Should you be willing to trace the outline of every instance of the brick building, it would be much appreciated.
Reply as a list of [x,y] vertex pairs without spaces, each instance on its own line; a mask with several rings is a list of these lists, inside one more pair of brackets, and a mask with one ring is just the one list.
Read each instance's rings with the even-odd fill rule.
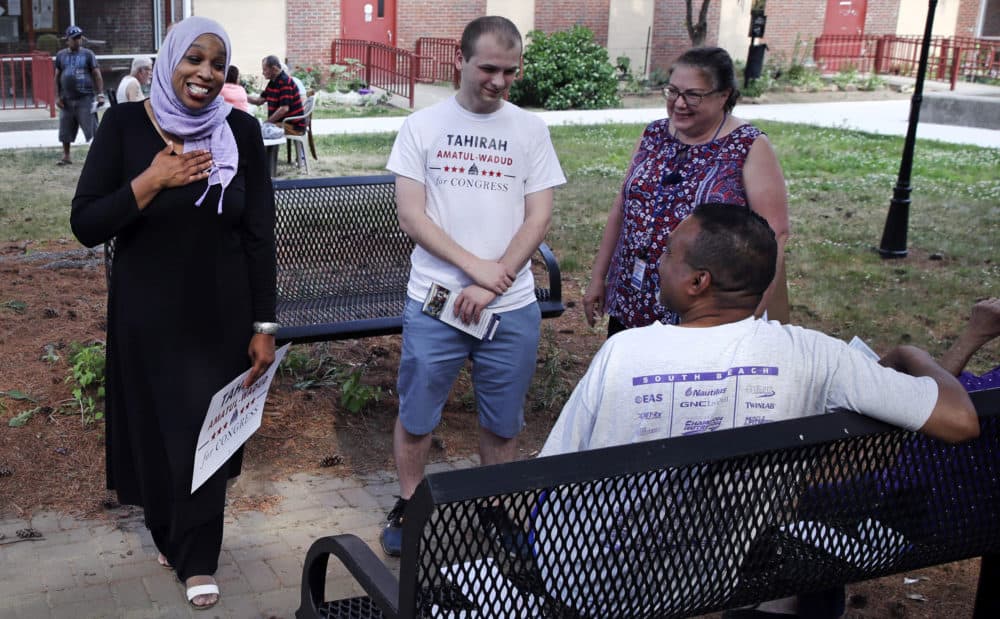
[[[608,48],[611,59],[625,54],[637,73],[666,69],[675,57],[690,45],[685,23],[685,0],[128,0],[0,0],[0,54],[40,49],[52,52],[63,46],[62,34],[71,22],[81,26],[106,70],[122,70],[136,54],[155,54],[168,26],[190,13],[212,17],[225,25],[232,39],[234,61],[244,73],[259,74],[260,59],[270,53],[286,58],[290,65],[324,65],[330,63],[332,41],[338,37],[375,39],[410,50],[422,36],[457,38],[465,22],[483,14],[499,14],[510,18],[524,33],[536,28],[550,33],[579,23],[593,30],[597,41]],[[927,0],[767,0],[766,42],[771,56],[787,60],[797,53],[802,58],[817,35],[833,32],[876,34],[922,34],[927,7]],[[1000,39],[1000,0],[938,0],[934,33],[945,36],[979,36]],[[749,44],[748,32],[752,0],[709,0],[706,43],[724,46],[736,58],[744,58]],[[691,0],[696,15],[703,0]]]
[[[686,3],[681,0],[429,0],[286,0],[269,4],[285,6],[285,46],[282,50],[290,65],[327,64],[330,60],[330,44],[334,38],[359,38],[351,25],[367,4],[373,11],[367,15],[383,42],[413,50],[417,39],[424,36],[458,38],[464,23],[483,14],[499,14],[510,18],[525,33],[535,28],[549,33],[580,24],[592,29],[598,42],[608,48],[611,59],[626,54],[638,73],[667,69],[674,58],[691,44],[685,25]],[[785,61],[807,55],[816,36],[825,33],[922,34],[927,7],[927,0],[768,0],[765,7],[768,18],[765,40],[771,54]],[[943,36],[990,36],[1000,39],[1000,0],[938,0],[934,33]],[[706,43],[723,46],[736,58],[744,58],[749,44],[748,32],[752,0],[709,0]],[[209,9],[215,18],[223,19],[213,5],[226,4],[220,0],[192,0],[195,14]],[[692,0],[695,17],[703,0]]]

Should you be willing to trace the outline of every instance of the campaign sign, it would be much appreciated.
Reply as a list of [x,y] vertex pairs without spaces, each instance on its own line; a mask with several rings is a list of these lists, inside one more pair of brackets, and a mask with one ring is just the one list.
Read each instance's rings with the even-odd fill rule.
[[200,432],[195,455],[191,489],[192,493],[219,469],[232,455],[261,425],[262,414],[270,384],[290,344],[287,344],[276,350],[275,358],[269,369],[248,388],[244,388],[243,384],[250,370],[240,374],[213,396]]

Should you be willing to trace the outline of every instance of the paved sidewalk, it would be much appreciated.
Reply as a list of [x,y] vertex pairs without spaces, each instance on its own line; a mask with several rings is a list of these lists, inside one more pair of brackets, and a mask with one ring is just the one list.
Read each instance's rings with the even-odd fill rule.
[[[38,513],[30,519],[0,519],[0,532],[7,536],[1,543],[16,539],[16,530],[31,527],[42,533],[44,539],[0,545],[0,619],[176,618],[292,618],[299,605],[301,572],[308,547],[319,536],[353,532],[378,551],[378,533],[398,491],[394,472],[344,477],[331,475],[299,474],[274,482],[245,473],[230,491],[229,497],[275,495],[281,500],[270,513],[227,510],[224,537],[217,578],[221,591],[221,602],[207,612],[191,609],[173,572],[157,565],[157,552],[140,514],[118,509],[119,517],[105,521],[83,520],[51,512]],[[326,599],[336,599],[363,593],[339,561],[332,559],[328,572]],[[428,473],[476,466],[476,458],[451,460],[428,465]],[[398,560],[386,559],[391,569],[398,572]]]
[[[893,100],[808,103],[759,104],[738,104],[733,114],[747,120],[769,120],[860,131],[878,134],[904,136],[907,130],[911,101],[907,98]],[[650,108],[538,112],[549,126],[618,123],[645,124],[666,115],[665,105]],[[1000,130],[995,130],[920,122],[918,126],[917,138],[995,148],[1000,148]],[[397,132],[405,117],[378,117],[353,119],[314,119],[313,128],[314,135],[355,134]],[[0,131],[0,149],[46,147],[59,147],[56,129],[25,131]],[[431,85],[418,85],[416,108],[426,107],[455,93],[452,89]],[[958,92],[1000,95],[1000,87],[963,83]],[[927,92],[944,89],[944,83],[928,83]],[[81,134],[75,144],[85,144]],[[399,97],[398,105],[407,105]]]

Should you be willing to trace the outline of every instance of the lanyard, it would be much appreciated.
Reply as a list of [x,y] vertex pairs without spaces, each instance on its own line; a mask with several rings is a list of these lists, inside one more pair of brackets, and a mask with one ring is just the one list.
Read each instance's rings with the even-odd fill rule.
[[643,247],[638,256],[644,261],[648,260],[649,251],[652,243],[652,237],[655,230],[656,221],[661,218],[668,206],[667,200],[663,199],[663,194],[666,187],[672,187],[684,181],[684,176],[680,174],[680,169],[689,158],[690,150],[695,146],[702,146],[714,142],[718,137],[728,117],[728,112],[723,115],[722,121],[711,139],[703,144],[694,145],[681,142],[677,137],[676,130],[672,137],[680,144],[670,162],[670,170],[669,174],[665,168],[655,192],[656,206],[647,227]]

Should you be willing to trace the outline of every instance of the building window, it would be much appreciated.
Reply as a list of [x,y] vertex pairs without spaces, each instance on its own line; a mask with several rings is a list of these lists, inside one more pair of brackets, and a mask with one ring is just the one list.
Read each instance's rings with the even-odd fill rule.
[[1000,38],[1000,0],[985,0],[981,20],[980,37]]

